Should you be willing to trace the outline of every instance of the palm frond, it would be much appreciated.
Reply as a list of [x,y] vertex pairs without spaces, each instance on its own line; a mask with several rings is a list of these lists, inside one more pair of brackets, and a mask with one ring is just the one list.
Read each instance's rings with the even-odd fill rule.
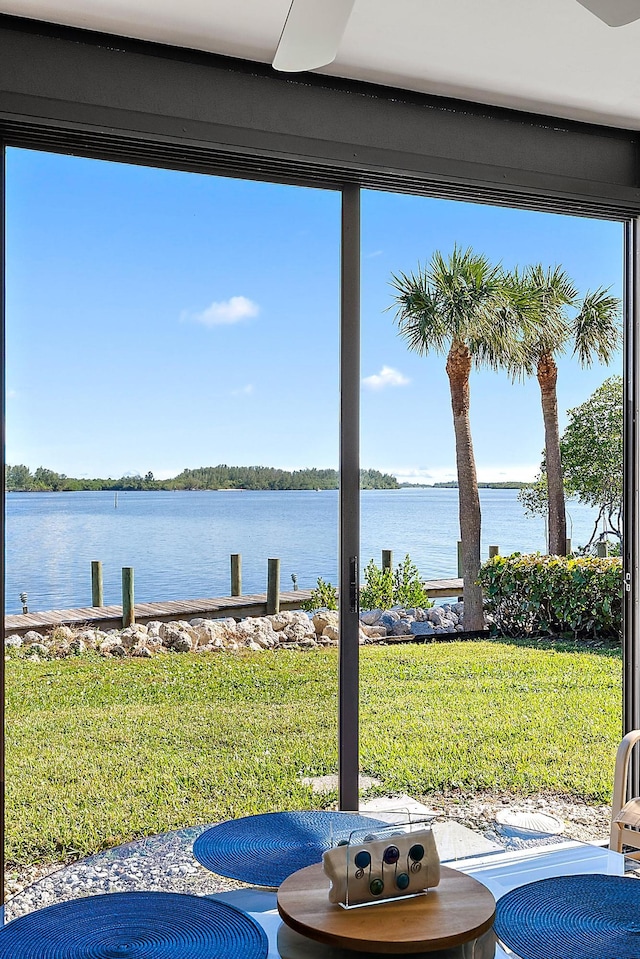
[[589,367],[596,357],[601,364],[608,364],[622,343],[621,304],[620,299],[609,294],[609,288],[599,288],[592,292],[588,292],[585,296],[580,309],[574,320],[574,352],[582,366]]

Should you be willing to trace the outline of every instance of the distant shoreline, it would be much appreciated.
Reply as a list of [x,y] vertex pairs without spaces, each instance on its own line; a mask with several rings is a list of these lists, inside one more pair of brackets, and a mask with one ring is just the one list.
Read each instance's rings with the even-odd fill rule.
[[[102,492],[260,492],[315,492],[338,491],[338,486],[321,488],[309,487],[280,487],[276,489],[265,487],[261,488],[249,487],[184,487],[178,488],[159,485],[155,487],[129,487],[111,486],[76,489],[72,488],[45,489],[23,488],[11,488],[6,490],[7,494],[18,493],[35,494],[39,493]],[[361,492],[379,491],[391,492],[411,489],[424,490],[458,490],[457,484],[412,484],[402,483],[395,487],[377,487],[373,486],[361,487]],[[479,483],[478,488],[484,490],[488,489],[501,490],[518,490],[529,487],[531,483],[513,481],[515,482],[485,483]]]
[[[47,492],[110,491],[114,492],[178,490],[193,491],[209,490],[216,491],[296,491],[301,490],[316,491],[339,488],[339,472],[332,468],[310,468],[291,470],[261,466],[230,466],[223,464],[184,470],[177,476],[158,481],[150,471],[144,475],[134,474],[115,478],[86,478],[71,477],[40,466],[33,472],[24,464],[6,466],[5,479],[7,492]],[[360,489],[390,490],[408,488],[458,488],[457,481],[439,482],[432,484],[400,483],[394,475],[374,469],[360,469]],[[492,483],[479,483],[478,488],[519,489],[532,484],[514,481],[499,481]]]

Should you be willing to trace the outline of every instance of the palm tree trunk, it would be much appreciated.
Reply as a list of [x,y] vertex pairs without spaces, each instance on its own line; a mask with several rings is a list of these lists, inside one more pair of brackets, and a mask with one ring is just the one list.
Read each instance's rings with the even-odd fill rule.
[[464,606],[464,630],[480,630],[484,628],[482,589],[477,583],[480,565],[480,542],[481,520],[479,496],[469,417],[469,379],[471,368],[471,356],[465,344],[454,341],[448,355],[446,369],[450,384],[455,439],[459,497],[459,517],[462,551],[464,586],[463,592]]
[[537,376],[540,388],[545,434],[545,451],[548,491],[548,524],[549,536],[548,549],[550,555],[566,555],[566,525],[565,502],[560,447],[556,387],[557,379],[557,368],[553,355],[546,353],[540,357],[537,366]]

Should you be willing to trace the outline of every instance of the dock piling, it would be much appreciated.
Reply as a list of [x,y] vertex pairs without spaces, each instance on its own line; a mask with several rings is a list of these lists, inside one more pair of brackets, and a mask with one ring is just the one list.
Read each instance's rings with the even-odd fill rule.
[[92,604],[93,607],[102,607],[104,604],[103,581],[103,573],[101,561],[91,561],[91,574]]
[[494,557],[499,556],[499,546],[495,545],[490,545],[489,548],[489,557],[490,559]]
[[241,554],[231,554],[230,560],[231,564],[231,596],[236,596],[238,597],[242,595],[242,558]]
[[382,551],[382,570],[393,570],[393,551],[384,549]]
[[267,592],[267,615],[273,615],[279,613],[280,609],[280,559],[276,558],[268,558],[268,565]]
[[122,570],[122,610],[123,628],[133,625],[135,621],[134,606],[134,568],[125,566]]

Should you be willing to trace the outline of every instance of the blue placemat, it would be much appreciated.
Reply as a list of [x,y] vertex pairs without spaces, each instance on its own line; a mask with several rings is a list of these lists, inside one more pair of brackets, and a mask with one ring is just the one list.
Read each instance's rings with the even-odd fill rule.
[[252,884],[277,887],[291,874],[304,867],[321,862],[323,852],[340,838],[348,839],[352,831],[373,831],[377,828],[388,827],[388,823],[355,814],[327,811],[301,811],[262,814],[224,822],[206,831],[195,840],[193,849],[195,858],[204,866],[217,874]]
[[130,892],[95,896],[59,903],[16,919],[0,930],[0,959],[133,959],[227,959],[231,956],[241,956],[245,959],[267,959],[268,941],[265,933],[248,915],[227,904],[187,894],[152,892]]
[[500,940],[521,959],[640,959],[640,880],[602,874],[589,874],[545,879],[514,889],[498,901],[494,929]]

